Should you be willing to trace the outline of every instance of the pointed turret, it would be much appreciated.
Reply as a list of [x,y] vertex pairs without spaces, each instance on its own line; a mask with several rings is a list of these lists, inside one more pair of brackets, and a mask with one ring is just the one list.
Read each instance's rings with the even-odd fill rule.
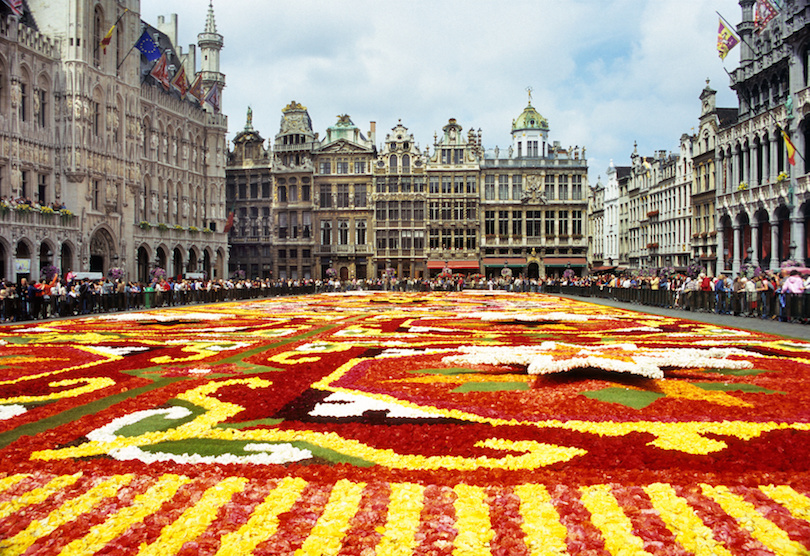
[[220,52],[224,43],[222,34],[217,33],[213,7],[211,0],[209,6],[204,32],[198,34],[198,43],[201,54],[201,70],[203,87],[207,91],[217,83],[221,90],[225,85],[225,76],[220,71]]

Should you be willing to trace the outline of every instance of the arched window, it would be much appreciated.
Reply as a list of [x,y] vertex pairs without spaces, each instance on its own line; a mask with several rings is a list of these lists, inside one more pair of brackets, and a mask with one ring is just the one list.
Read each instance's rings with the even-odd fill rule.
[[391,173],[395,173],[398,171],[397,166],[397,159],[396,155],[391,154],[389,158],[389,170]]
[[94,13],[93,34],[93,43],[89,46],[93,49],[92,56],[95,67],[100,67],[101,63],[101,53],[102,51],[100,45],[102,39],[106,33],[104,29],[104,18],[100,6],[97,6]]
[[402,172],[405,173],[409,173],[410,171],[410,155],[406,154],[402,156]]
[[50,88],[48,80],[44,75],[40,75],[38,82],[38,87],[35,92],[34,95],[35,118],[38,125],[43,128],[48,127],[50,110],[49,95]]
[[27,122],[30,118],[30,110],[29,106],[30,100],[30,90],[31,86],[30,79],[26,71],[22,71],[19,80],[19,90],[20,92],[19,99],[18,113],[20,122]]

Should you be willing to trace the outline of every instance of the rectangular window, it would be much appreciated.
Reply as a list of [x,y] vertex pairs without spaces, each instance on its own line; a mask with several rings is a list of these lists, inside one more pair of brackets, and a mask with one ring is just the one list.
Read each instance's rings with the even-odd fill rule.
[[399,249],[399,230],[388,230],[388,249]]
[[349,208],[349,184],[337,184],[337,189],[336,208]]
[[472,229],[468,229],[466,232],[466,250],[475,250],[477,243],[477,237],[476,230]]
[[320,208],[332,208],[332,200],[331,185],[321,185],[319,189],[320,197]]
[[398,180],[396,176],[389,176],[388,181],[388,193],[397,193],[398,191],[398,184],[399,186]]
[[441,193],[445,195],[451,194],[451,190],[452,184],[450,176],[443,176],[441,183]]
[[508,175],[498,175],[498,200],[509,200],[509,192]]
[[569,179],[568,175],[559,175],[559,183],[558,187],[559,193],[559,200],[565,200],[569,199],[569,193],[568,189]]
[[419,250],[423,250],[425,246],[425,239],[424,230],[414,230],[413,235],[414,240],[413,243],[414,249]]
[[298,189],[296,184],[292,183],[289,185],[288,192],[288,198],[290,203],[298,202]]
[[38,121],[39,125],[43,128],[47,126],[47,91],[41,89],[37,91],[39,99],[39,104]]
[[377,230],[375,235],[376,239],[376,248],[379,250],[383,250],[387,249],[387,230]]
[[357,220],[356,223],[356,245],[365,245],[367,240],[366,237],[367,229],[366,220]]
[[465,201],[454,201],[454,220],[459,221],[463,221],[465,218]]
[[367,188],[366,184],[354,184],[354,205],[359,208],[367,206]]
[[560,236],[568,236],[568,211],[558,211],[558,230]]
[[281,212],[278,214],[279,222],[279,238],[284,239],[288,238],[289,224],[289,218],[287,212]]
[[441,152],[441,163],[444,164],[450,164],[452,159],[452,149],[442,149]]
[[582,175],[572,175],[572,200],[583,200],[582,183]]
[[464,176],[456,176],[454,179],[454,188],[453,193],[457,195],[464,195]]
[[464,250],[464,230],[455,230],[455,233],[453,241],[453,245],[454,249],[459,250]]
[[380,193],[385,193],[386,191],[386,182],[385,178],[381,177],[377,177],[375,181],[375,192],[379,194]]
[[388,219],[394,221],[399,220],[399,201],[391,200],[388,205]]
[[477,210],[477,202],[468,200],[466,206],[466,219],[472,221],[478,219]]
[[424,220],[424,201],[414,201],[413,216],[413,221],[420,222]]
[[[100,210],[101,192],[101,180],[93,180],[92,185],[92,197],[91,201],[93,210]],[[27,180],[28,176],[28,171],[22,173],[22,179],[23,190],[27,190],[28,188]],[[27,197],[27,194],[23,195]]]
[[446,229],[441,231],[442,235],[442,249],[449,249],[452,245],[452,230]]
[[555,199],[554,182],[554,175],[547,175],[545,178],[545,194],[546,198],[550,201]]
[[403,250],[408,250],[412,249],[413,243],[412,238],[412,234],[413,234],[412,230],[401,230],[401,246]]
[[477,178],[474,176],[468,176],[466,182],[466,188],[467,188],[466,192],[468,195],[471,194],[477,195]]
[[555,215],[554,211],[545,211],[545,236],[555,236]]
[[512,175],[512,200],[520,200],[523,194],[522,187],[522,175]]
[[442,201],[441,206],[441,219],[444,221],[448,221],[452,220],[452,201]]
[[349,161],[346,159],[338,159],[336,163],[336,174],[349,174]]
[[512,211],[512,235],[517,238],[521,237],[523,235],[522,230],[522,211]]
[[320,174],[325,175],[331,174],[331,161],[321,161],[320,164]]
[[509,230],[509,211],[498,211],[498,234],[501,236],[508,236]]
[[312,227],[311,212],[305,210],[302,214],[303,238],[310,238],[312,235]]
[[411,181],[411,177],[402,177],[400,181],[401,188],[401,192],[404,193],[410,193],[412,189]]
[[486,175],[485,178],[485,200],[495,200],[495,175]]
[[458,165],[459,164],[463,164],[463,158],[464,150],[462,149],[454,149],[454,153],[453,163]]
[[429,180],[429,194],[438,194],[439,192],[439,178],[437,177],[430,177]]
[[247,187],[246,183],[239,183],[238,187],[239,195],[239,199],[246,199],[247,197]]
[[485,211],[485,235],[490,236],[495,234],[495,211]]
[[582,236],[582,221],[583,223],[582,211],[576,210],[572,212],[572,234],[578,236]]
[[526,235],[529,237],[540,237],[542,232],[541,211],[526,211]]
[[438,249],[440,244],[439,237],[439,229],[431,229],[429,232],[429,249]]
[[439,220],[439,201],[431,201],[429,204],[429,220],[434,221]]
[[250,195],[252,199],[258,198],[258,183],[254,182],[253,181],[250,185]]
[[266,181],[265,181],[261,183],[262,198],[270,198],[270,182]]
[[414,193],[425,193],[425,177],[418,177],[413,179],[413,183]]
[[302,184],[301,189],[301,201],[304,202],[309,202],[311,199],[311,186],[308,184]]
[[300,232],[298,224],[298,213],[293,211],[289,213],[289,221],[291,233],[291,238],[298,238]]
[[401,206],[400,217],[402,221],[410,222],[412,218],[412,201],[401,201]]
[[358,160],[354,161],[354,173],[357,174],[364,174],[366,171],[366,162],[363,160]]
[[39,203],[43,205],[48,203],[48,196],[47,192],[48,186],[48,176],[45,174],[39,174],[38,179],[38,195],[37,199]]
[[387,203],[384,201],[376,201],[375,209],[375,216],[377,221],[385,221],[387,216]]

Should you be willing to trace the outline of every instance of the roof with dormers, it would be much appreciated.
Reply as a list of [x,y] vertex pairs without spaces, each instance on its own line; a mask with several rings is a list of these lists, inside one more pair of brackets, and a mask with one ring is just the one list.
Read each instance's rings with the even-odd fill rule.
[[549,129],[547,120],[541,115],[537,111],[529,102],[527,106],[519,117],[513,121],[512,131],[527,129],[538,129],[548,131]]

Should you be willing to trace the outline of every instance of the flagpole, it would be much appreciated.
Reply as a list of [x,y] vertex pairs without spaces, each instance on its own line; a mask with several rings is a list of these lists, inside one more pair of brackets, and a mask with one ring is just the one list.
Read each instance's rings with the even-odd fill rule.
[[[736,26],[731,25],[717,10],[716,13],[720,18],[728,27],[731,31],[732,30],[736,31]],[[743,42],[750,48],[754,50],[753,46],[738,32],[739,39]]]
[[[129,8],[124,8],[124,13],[123,11],[120,15],[107,33],[111,35],[111,33],[115,28],[121,20],[125,14],[129,12]],[[95,49],[96,53],[99,47],[100,48],[102,43],[100,43],[96,45]],[[120,3],[119,6],[120,8]],[[105,37],[106,39],[106,34]],[[106,54],[106,49],[105,52]]]

